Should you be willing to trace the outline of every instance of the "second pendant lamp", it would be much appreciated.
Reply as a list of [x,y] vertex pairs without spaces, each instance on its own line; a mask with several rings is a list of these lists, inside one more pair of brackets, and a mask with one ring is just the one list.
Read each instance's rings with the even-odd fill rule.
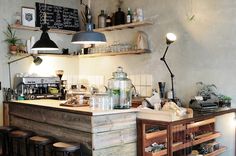
[[40,39],[35,43],[31,49],[32,50],[44,50],[48,51],[51,50],[59,50],[59,49],[55,42],[51,40],[48,34],[48,31],[49,29],[46,22],[46,0],[44,0],[45,9],[44,16],[44,23],[41,27],[42,33]]
[[[92,17],[90,13],[87,16],[87,20],[88,18],[86,25],[86,31],[75,33],[77,34],[73,35],[71,43],[72,42],[74,44],[99,44],[106,43],[106,38],[104,34],[99,32],[94,32],[93,29]],[[89,10],[88,6],[87,7]]]

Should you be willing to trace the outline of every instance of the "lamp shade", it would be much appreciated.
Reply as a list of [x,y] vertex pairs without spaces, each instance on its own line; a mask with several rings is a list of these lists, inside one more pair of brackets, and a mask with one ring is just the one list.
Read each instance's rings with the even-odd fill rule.
[[42,34],[41,35],[40,40],[39,40],[35,43],[31,49],[32,50],[59,50],[58,46],[51,40],[47,32],[49,30],[47,26],[47,24],[44,24],[41,29],[42,30]]
[[176,41],[177,38],[175,34],[171,33],[167,33],[166,38],[166,43],[169,44],[174,43],[172,42]]
[[90,22],[86,23],[86,31],[79,32],[74,35],[73,34],[72,41],[70,41],[74,44],[99,44],[106,43],[106,38],[104,34],[99,32],[94,32],[93,29],[93,24],[91,22],[91,15],[89,15],[89,17],[88,15],[89,21]]
[[102,33],[91,31],[83,31],[85,32],[80,32],[75,34],[72,38],[72,41],[70,41],[74,44],[97,44],[106,43],[106,38],[104,34]]

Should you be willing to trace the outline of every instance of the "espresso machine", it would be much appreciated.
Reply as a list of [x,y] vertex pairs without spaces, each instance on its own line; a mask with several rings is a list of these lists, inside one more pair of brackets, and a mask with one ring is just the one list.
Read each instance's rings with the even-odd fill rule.
[[15,77],[14,88],[15,92],[16,91],[18,101],[19,100],[24,100],[43,99],[60,99],[61,95],[60,86],[61,88],[60,78],[58,77],[32,77],[25,76],[21,77]]

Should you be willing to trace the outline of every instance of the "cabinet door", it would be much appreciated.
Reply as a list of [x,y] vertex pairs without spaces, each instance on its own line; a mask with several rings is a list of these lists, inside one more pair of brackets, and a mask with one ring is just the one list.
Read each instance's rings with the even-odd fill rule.
[[5,126],[9,126],[9,104],[7,103],[3,103],[3,125]]

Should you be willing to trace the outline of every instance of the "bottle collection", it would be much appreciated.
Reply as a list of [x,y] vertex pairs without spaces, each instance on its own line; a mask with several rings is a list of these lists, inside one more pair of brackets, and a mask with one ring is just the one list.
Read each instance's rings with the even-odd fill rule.
[[120,7],[118,7],[118,10],[110,16],[109,14],[105,14],[105,11],[103,10],[101,10],[100,14],[98,16],[98,28],[102,28],[111,26],[123,24],[127,24],[135,22],[140,22],[144,20],[143,11],[141,8],[137,8],[133,10],[130,9],[132,8],[127,8],[127,12],[126,13],[122,11]]

